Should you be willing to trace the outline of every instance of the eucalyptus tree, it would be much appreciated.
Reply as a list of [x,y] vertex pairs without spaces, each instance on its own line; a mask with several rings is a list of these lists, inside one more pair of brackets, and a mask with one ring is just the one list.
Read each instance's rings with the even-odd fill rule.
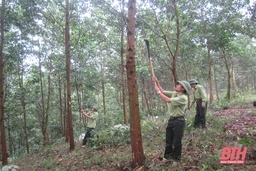
[[[11,85],[17,77],[12,77],[15,72],[20,74],[24,74],[21,72],[19,72],[20,68],[19,62],[21,58],[25,58],[26,53],[24,53],[27,41],[28,41],[28,34],[32,32],[30,28],[35,26],[34,18],[37,18],[35,14],[37,10],[34,10],[35,5],[25,0],[23,1],[15,1],[13,2],[7,1],[6,5],[4,0],[2,4],[2,10],[5,4],[6,6],[5,26],[1,36],[8,35],[5,38],[5,47],[3,47],[6,53],[5,55],[6,57],[4,61],[4,65],[0,65],[6,68],[10,68],[15,65],[18,66],[18,69],[15,67],[4,73],[10,72],[11,70],[12,74],[6,75],[5,79],[9,81],[6,85],[5,90],[9,92],[16,90],[8,91],[8,85]],[[27,129],[25,120],[26,120],[26,113],[25,115],[26,110],[25,106],[21,105],[24,116],[22,124],[25,124],[23,128],[26,139],[28,139],[28,136],[26,132]],[[14,140],[15,142],[16,137],[11,137],[10,131],[20,131],[9,125],[8,130],[9,140]],[[6,103],[8,107],[13,105],[8,104],[13,101],[8,99],[13,97],[9,96],[6,96],[5,99],[7,103]],[[12,122],[12,117],[10,116],[16,114],[8,109],[9,112],[8,121]],[[26,98],[19,96],[18,95],[17,99],[24,103]],[[13,142],[9,142],[10,152],[12,151],[11,149]],[[19,111],[20,106],[18,104],[15,108],[15,110]],[[28,147],[28,142],[26,142],[27,152],[29,152]],[[15,150],[15,143],[13,148]],[[19,52],[24,52],[20,54]],[[21,82],[17,82],[18,84]],[[13,94],[8,94],[11,95]]]
[[125,10],[124,6],[125,6],[124,0],[122,0],[120,4],[121,14],[121,37],[120,35],[121,39],[121,49],[120,47],[121,57],[122,72],[121,76],[122,74],[122,100],[123,108],[124,122],[127,126],[128,123],[127,113],[126,106],[126,85],[125,74],[124,57],[124,34],[125,36],[124,32],[124,28],[126,24],[125,21]]
[[[208,77],[209,92],[209,101],[210,105],[212,103],[214,99],[213,94],[212,72],[212,59],[211,55],[212,45],[211,26],[212,18],[213,14],[211,5],[209,1],[205,1],[203,0],[201,1],[193,1],[192,3],[194,4],[193,11],[196,15],[195,20],[195,26],[192,31],[193,32],[197,35],[194,40],[197,40],[197,43],[199,43],[198,50],[204,50],[199,48],[205,48],[207,49],[207,53],[202,55],[203,58],[206,58],[203,56],[207,56],[206,61],[203,62],[208,64],[208,68],[207,66],[208,69],[204,68],[206,69],[208,74],[205,76]],[[204,70],[203,68],[204,64],[202,65],[197,66],[202,69],[199,70]],[[198,70],[196,73],[199,74]]]
[[[38,7],[39,14],[41,18],[38,24],[41,28],[41,32],[37,32],[39,37],[43,37],[41,41],[45,47],[46,61],[49,61],[49,66],[45,65],[44,68],[52,74],[53,84],[58,85],[58,94],[59,99],[53,100],[51,101],[51,110],[59,113],[59,121],[56,122],[60,125],[54,128],[63,130],[67,125],[67,110],[68,106],[67,99],[67,94],[66,92],[68,84],[63,81],[66,80],[65,72],[66,70],[63,66],[65,62],[64,57],[67,52],[70,53],[70,77],[71,75],[70,84],[70,90],[77,89],[73,93],[71,90],[69,95],[73,97],[79,96],[79,91],[86,85],[90,86],[90,84],[84,84],[83,82],[90,82],[91,80],[86,73],[90,71],[89,67],[86,67],[86,65],[91,59],[94,54],[94,49],[92,48],[96,46],[96,43],[88,43],[95,38],[91,38],[92,33],[94,29],[92,25],[93,20],[89,20],[85,13],[87,12],[81,12],[87,8],[82,6],[87,4],[83,1],[72,1],[70,4],[70,14],[68,19],[69,23],[70,30],[70,41],[68,45],[70,46],[70,50],[65,50],[66,45],[64,44],[65,40],[65,24],[64,20],[66,11],[66,4],[62,2],[58,1],[42,2]],[[53,109],[56,109],[56,105],[52,105],[52,104],[59,102],[58,108],[59,112]],[[51,120],[56,120],[57,115],[51,115]],[[76,109],[76,104],[72,98],[72,104]],[[79,75],[79,83],[77,78],[72,76]],[[85,72],[80,72],[84,70],[78,69],[80,67],[85,69]],[[66,141],[70,138],[66,133]],[[50,93],[55,93],[57,91],[53,91]],[[88,78],[88,81],[84,81],[84,80]],[[73,117],[76,119],[76,115]],[[81,120],[81,114],[80,116],[80,122]],[[78,111],[75,109],[76,113]]]
[[[115,87],[116,93],[109,94],[112,96],[117,95],[121,97],[114,97],[118,104],[113,107],[111,99],[112,97],[106,101],[106,107],[111,109],[116,108],[119,112],[120,104],[123,109],[123,115],[124,123],[127,124],[128,122],[126,111],[126,87],[125,70],[124,51],[124,31],[126,24],[125,5],[126,5],[125,1],[113,1],[105,0],[103,1],[92,1],[93,8],[93,12],[92,18],[93,16],[95,22],[98,23],[98,30],[101,31],[103,35],[101,36],[103,41],[99,44],[101,49],[104,49],[104,53],[100,54],[104,56],[105,66],[105,72],[104,82],[111,85]],[[120,91],[117,90],[122,89],[122,94],[119,95]]]
[[230,100],[231,98],[231,78],[232,74],[230,69],[231,69],[232,60],[233,56],[231,41],[236,37],[235,33],[237,33],[237,30],[233,28],[233,25],[237,22],[242,18],[242,14],[240,10],[245,6],[246,2],[236,1],[212,1],[211,3],[213,6],[214,17],[212,19],[213,22],[212,27],[212,32],[213,38],[211,42],[212,44],[212,49],[220,52],[221,57],[224,61],[227,73],[227,99]]
[[0,28],[1,33],[0,46],[0,121],[1,139],[2,158],[2,164],[4,165],[8,164],[7,155],[6,140],[5,131],[4,112],[4,67],[4,58],[3,54],[4,44],[4,26],[5,8],[5,0],[2,0],[1,5],[2,3],[1,9],[0,20],[1,18],[0,24],[1,24]]
[[242,24],[243,25],[239,25],[235,27],[243,34],[245,34],[252,38],[256,38],[256,32],[255,34],[256,26],[256,2],[252,0],[250,2],[250,5],[248,5],[244,8],[246,8],[245,13],[245,17],[244,15],[242,22],[241,20]]
[[67,87],[67,107],[68,105],[67,112],[68,110],[67,115],[68,115],[67,120],[67,130],[69,138],[70,146],[70,150],[74,150],[74,138],[72,120],[72,114],[71,103],[71,99],[70,74],[70,59],[71,61],[70,52],[70,32],[69,28],[70,18],[69,12],[70,14],[69,7],[70,7],[69,0],[66,0],[66,9],[65,34],[65,46],[66,64],[66,69]]
[[[234,60],[237,65],[234,65],[235,74],[236,78],[235,80],[238,85],[238,89],[242,90],[242,92],[245,92],[246,88],[248,91],[249,89],[255,87],[255,78],[256,62],[254,58],[256,53],[255,46],[255,41],[248,36],[247,36],[239,34],[237,36],[232,43],[234,51],[233,52]],[[247,82],[244,81],[248,80],[247,81]]]
[[136,74],[135,53],[135,23],[136,5],[136,1],[134,0],[129,0],[128,3],[128,15],[127,22],[128,20],[127,29],[127,37],[126,56],[127,78],[128,85],[129,99],[130,119],[131,117],[130,124],[131,143],[132,149],[132,167],[141,166],[142,166],[143,163],[145,159],[142,142],[141,132],[140,119],[139,111],[138,96],[138,90],[136,78]]
[[182,47],[181,40],[182,38],[186,39],[184,35],[190,30],[193,25],[193,19],[194,17],[191,12],[191,8],[192,2],[182,1],[183,0],[178,1],[174,0],[172,1],[151,1],[146,5],[142,6],[139,15],[139,25],[141,29],[141,33],[146,37],[152,42],[152,57],[153,55],[157,58],[161,65],[161,68],[164,67],[171,71],[170,77],[172,81],[172,87],[177,83],[178,77],[183,77],[183,75],[178,74],[178,70],[183,67],[182,63],[179,59],[180,48]]

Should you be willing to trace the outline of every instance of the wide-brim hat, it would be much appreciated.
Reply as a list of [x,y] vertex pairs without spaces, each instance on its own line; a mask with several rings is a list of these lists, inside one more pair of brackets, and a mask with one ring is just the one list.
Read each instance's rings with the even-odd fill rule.
[[198,81],[195,79],[191,79],[189,82],[189,84],[198,84]]
[[96,106],[92,106],[92,108],[94,108],[97,112],[97,107]]
[[190,84],[186,81],[178,81],[178,83],[182,85],[182,86],[186,91],[187,94],[190,94],[191,92],[191,88]]

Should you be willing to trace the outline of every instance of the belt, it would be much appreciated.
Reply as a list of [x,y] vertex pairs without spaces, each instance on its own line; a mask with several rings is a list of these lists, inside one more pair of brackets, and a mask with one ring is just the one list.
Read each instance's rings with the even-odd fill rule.
[[170,117],[170,120],[180,120],[184,121],[184,119],[185,121],[184,116],[180,117]]
[[199,100],[203,100],[201,99],[195,99],[196,104]]

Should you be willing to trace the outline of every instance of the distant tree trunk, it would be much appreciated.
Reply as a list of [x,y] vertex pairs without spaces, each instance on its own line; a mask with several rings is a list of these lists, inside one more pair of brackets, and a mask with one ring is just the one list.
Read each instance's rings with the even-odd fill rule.
[[146,91],[145,82],[143,78],[142,80],[142,84],[143,94],[147,108],[148,112],[149,112],[149,116],[154,116],[152,114],[152,110],[150,108],[147,96]]
[[104,62],[102,54],[101,55],[101,61],[100,65],[101,69],[101,77],[102,91],[102,96],[103,110],[104,115],[106,115],[106,110],[105,95],[105,89],[104,74]]
[[71,98],[71,89],[70,72],[70,41],[69,24],[70,17],[69,12],[69,0],[66,0],[66,14],[65,31],[65,45],[66,63],[66,69],[67,87],[67,117],[67,123],[68,133],[70,144],[70,149],[71,151],[74,150],[74,137],[73,132],[72,119]]
[[62,97],[61,84],[62,86],[61,81],[61,75],[59,70],[58,73],[58,83],[59,87],[58,85],[59,89],[59,106],[60,112],[59,110],[60,114],[60,126],[62,133],[63,136],[65,132],[64,129],[65,131],[63,124],[63,112],[62,107],[63,109],[62,104]]
[[211,52],[210,54],[211,50],[211,43],[207,35],[208,35],[207,24],[205,20],[204,13],[203,9],[201,12],[202,14],[202,18],[203,16],[202,21],[204,26],[204,30],[203,31],[207,41],[206,43],[207,45],[207,52],[208,68],[208,80],[210,92],[209,94],[210,94],[209,102],[211,105],[214,99],[213,92],[212,72],[212,63]]
[[26,146],[27,153],[29,154],[29,145],[28,138],[27,127],[26,123],[27,119],[26,109],[25,96],[25,89],[23,85],[24,83],[23,79],[24,71],[23,60],[22,62],[21,71],[19,77],[19,82],[20,92],[22,93],[21,98],[22,110],[23,116],[24,128],[23,126],[24,131]]
[[[177,30],[175,41],[176,41],[175,48],[175,52],[173,53],[170,46],[166,36],[163,30],[162,29],[163,36],[162,36],[164,40],[168,50],[170,54],[170,61],[171,65],[169,66],[171,71],[171,75],[172,85],[173,89],[174,89],[178,80],[177,67],[177,58],[179,54],[180,44],[180,26],[179,15],[178,8],[176,2],[176,0],[171,0],[173,1],[169,1],[172,3],[173,7],[169,7],[168,5],[168,10],[170,11],[174,11],[176,19],[176,32]],[[172,38],[170,39],[175,39],[173,38]]]
[[[242,74],[242,92],[245,92],[245,72],[242,72],[241,76]],[[242,66],[242,71],[246,71],[243,63]]]
[[128,125],[127,111],[126,108],[126,84],[125,73],[124,56],[124,28],[125,24],[124,7],[124,0],[122,0],[121,6],[122,10],[121,8],[122,16],[122,21],[121,38],[121,59],[122,75],[121,73],[122,77],[122,98],[123,108],[124,124]]
[[80,112],[83,107],[82,106],[81,99],[79,91],[78,83],[79,79],[78,80],[77,75],[75,75],[76,89],[77,98],[79,109],[78,109],[80,113],[79,118],[79,130],[81,131],[83,127],[82,128],[82,124],[83,118],[81,112]]
[[237,87],[235,73],[234,65],[234,61],[232,57],[231,70],[233,71],[231,72],[232,74],[233,88],[234,86],[235,97],[237,94]]
[[128,16],[127,23],[128,21],[127,32],[127,45],[126,50],[127,54],[126,58],[127,74],[128,87],[129,97],[130,121],[131,147],[132,145],[132,164],[131,162],[132,167],[141,166],[142,166],[145,159],[145,158],[143,150],[141,133],[140,118],[139,109],[138,94],[137,79],[136,75],[135,54],[135,22],[136,4],[136,0],[129,0],[128,5]]
[[1,27],[0,25],[1,30],[1,34],[0,51],[0,122],[1,142],[2,160],[2,165],[7,165],[8,163],[7,156],[6,139],[5,132],[4,115],[4,64],[3,55],[4,37],[4,20],[5,4],[5,0],[2,0],[2,7],[0,19]]
[[242,92],[245,92],[245,84],[244,81],[245,83],[244,76],[245,75],[242,75]]
[[252,71],[254,70],[250,71],[253,73],[251,73],[253,77],[253,83],[254,91],[256,94],[256,74],[255,73],[256,71]]
[[45,111],[45,105],[44,100],[45,102],[44,95],[44,90],[43,81],[42,66],[40,50],[40,44],[38,41],[39,49],[39,68],[40,82],[41,98],[41,110],[39,112],[39,117],[41,117],[41,122],[39,123],[41,123],[40,127],[41,125],[41,130],[43,137],[43,146],[46,146],[47,142],[48,142],[46,133],[47,134],[46,130],[47,124],[46,115],[47,115]]
[[207,45],[208,59],[207,57],[208,61],[208,79],[210,91],[209,95],[210,94],[209,102],[211,105],[214,99],[213,93],[213,89],[212,74],[212,62],[211,55],[210,53],[211,49],[210,45],[211,46],[209,41],[207,38]]
[[227,80],[227,98],[229,102],[231,99],[231,74],[229,65],[225,50],[224,48],[223,53],[223,57],[224,59],[227,72],[228,79]]
[[250,86],[249,73],[247,71],[246,74],[247,72],[246,77],[246,88],[247,86],[246,90],[249,91],[251,84]]
[[214,64],[214,79],[215,85],[216,95],[219,102],[220,99],[218,93],[217,79],[216,76],[216,69]]

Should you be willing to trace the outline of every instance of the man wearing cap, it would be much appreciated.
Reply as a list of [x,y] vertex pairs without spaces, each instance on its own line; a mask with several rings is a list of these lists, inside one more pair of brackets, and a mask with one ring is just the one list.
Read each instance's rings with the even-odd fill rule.
[[191,89],[191,88],[190,84],[186,81],[178,81],[178,82],[175,88],[175,91],[165,91],[160,85],[156,77],[151,78],[155,84],[155,90],[160,96],[164,101],[168,103],[168,112],[170,116],[167,127],[166,128],[166,143],[164,155],[164,160],[173,158],[172,159],[176,161],[180,161],[181,157],[182,144],[181,144],[185,126],[185,120],[184,116],[186,107],[187,109],[188,103],[188,94],[190,93]]
[[189,110],[196,101],[196,113],[194,123],[194,127],[197,128],[201,127],[202,128],[206,128],[205,123],[206,121],[205,116],[206,118],[207,104],[207,97],[206,92],[203,86],[198,84],[198,81],[195,79],[191,79],[189,82],[191,86],[194,90],[193,92],[194,96],[192,101],[189,107]]
[[82,147],[86,147],[85,146],[87,142],[87,139],[91,137],[91,133],[92,131],[96,126],[96,122],[98,118],[98,116],[97,107],[93,106],[91,112],[87,114],[84,110],[85,109],[81,109],[82,114],[87,118],[87,130],[83,140]]

